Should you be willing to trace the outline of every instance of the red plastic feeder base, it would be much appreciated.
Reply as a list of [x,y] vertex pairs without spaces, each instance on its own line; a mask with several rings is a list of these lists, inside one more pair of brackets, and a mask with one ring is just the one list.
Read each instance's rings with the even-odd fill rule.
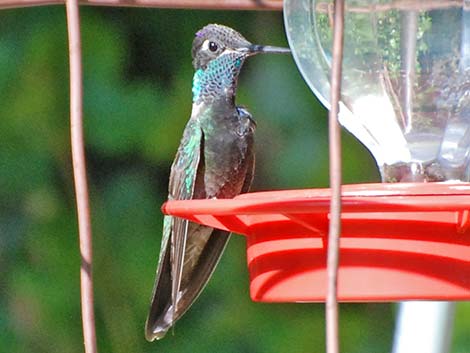
[[[470,300],[470,184],[463,183],[453,184],[442,183],[410,184],[393,184],[343,185],[342,224],[338,294],[341,301],[391,301],[421,299],[426,300]],[[324,301],[326,296],[326,258],[330,189],[308,189],[302,190],[263,192],[245,194],[229,200],[196,200],[167,202],[163,207],[164,213],[181,217],[206,225],[246,235],[251,298],[256,301],[271,302],[307,302]]]

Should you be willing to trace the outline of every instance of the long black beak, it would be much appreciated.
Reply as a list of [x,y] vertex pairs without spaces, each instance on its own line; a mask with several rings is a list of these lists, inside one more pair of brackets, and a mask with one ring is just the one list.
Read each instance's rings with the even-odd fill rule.
[[290,54],[291,52],[289,48],[277,47],[272,46],[254,45],[250,45],[247,49],[248,54],[250,55],[254,55],[262,53],[285,54]]

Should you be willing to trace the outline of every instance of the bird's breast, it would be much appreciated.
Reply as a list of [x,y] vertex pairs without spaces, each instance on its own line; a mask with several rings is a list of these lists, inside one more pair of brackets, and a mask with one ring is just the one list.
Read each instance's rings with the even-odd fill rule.
[[220,116],[208,122],[205,127],[203,123],[203,132],[204,138],[203,147],[204,153],[203,158],[205,187],[207,197],[230,198],[235,196],[240,193],[246,176],[248,165],[252,159],[255,126],[249,115],[240,115],[236,109],[223,117]]

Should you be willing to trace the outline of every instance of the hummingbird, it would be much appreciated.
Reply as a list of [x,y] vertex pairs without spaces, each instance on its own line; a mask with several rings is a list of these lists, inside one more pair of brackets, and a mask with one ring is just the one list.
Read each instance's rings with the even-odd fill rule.
[[[238,76],[246,58],[261,53],[290,53],[289,49],[269,46],[255,45],[246,40],[241,34],[231,28],[216,24],[209,24],[196,33],[192,46],[193,65],[195,70],[192,85],[192,111],[171,169],[170,175],[168,200],[209,199],[232,198],[238,194],[248,192],[253,179],[255,160],[253,145],[256,124],[251,115],[246,109],[235,105]],[[148,341],[163,338],[166,333],[187,310],[197,298],[210,278],[225,248],[230,236],[229,232],[215,229],[172,216],[164,216],[162,241],[149,313],[146,321],[145,336]]]

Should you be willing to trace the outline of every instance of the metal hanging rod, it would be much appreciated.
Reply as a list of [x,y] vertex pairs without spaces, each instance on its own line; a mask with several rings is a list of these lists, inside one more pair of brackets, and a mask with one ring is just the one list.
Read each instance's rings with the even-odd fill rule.
[[[108,6],[139,7],[173,8],[188,9],[209,9],[232,10],[282,10],[283,0],[79,0],[80,5]],[[52,5],[61,5],[65,4],[65,0],[0,0],[0,9]]]

